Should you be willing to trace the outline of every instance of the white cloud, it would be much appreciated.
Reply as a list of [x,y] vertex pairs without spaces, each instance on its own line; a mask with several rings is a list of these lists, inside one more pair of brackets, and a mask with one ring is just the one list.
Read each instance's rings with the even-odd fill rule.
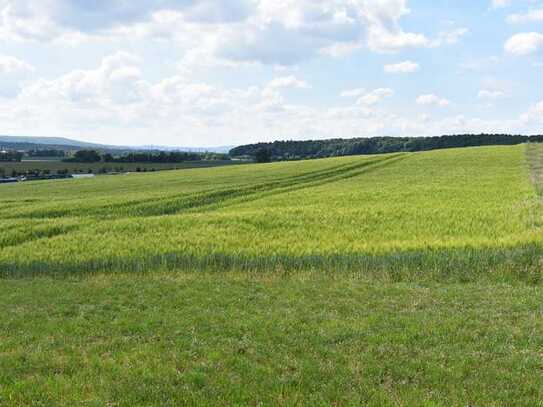
[[438,47],[444,44],[449,45],[459,43],[460,39],[469,33],[469,29],[464,27],[454,29],[447,31],[443,31],[439,33],[437,38],[431,42],[431,46]]
[[101,0],[92,4],[79,0],[0,0],[0,36],[12,39],[39,41],[60,41],[72,44],[89,38],[132,37],[173,38],[187,49],[195,49],[208,56],[207,61],[251,62],[273,65],[294,65],[306,59],[320,55],[336,57],[348,55],[363,47],[379,52],[395,52],[405,48],[437,46],[447,42],[440,33],[438,40],[431,40],[421,33],[408,32],[402,29],[399,21],[410,12],[406,0],[233,0],[227,2],[219,0],[142,0],[138,2],[128,2],[124,0]]
[[536,104],[531,107],[527,112],[521,115],[521,121],[526,125],[533,123],[538,124],[543,124],[543,100]]
[[416,100],[416,103],[420,105],[426,105],[442,107],[446,107],[450,105],[450,101],[444,98],[440,98],[440,97],[434,94],[425,94],[418,96]]
[[[229,88],[192,82],[181,76],[173,76],[152,83],[139,79],[138,67],[143,64],[135,55],[116,53],[102,61],[96,69],[72,72],[50,81],[38,80],[26,85],[24,91],[14,100],[0,100],[0,119],[5,123],[3,131],[16,133],[29,128],[36,134],[77,135],[97,141],[124,144],[144,143],[150,139],[156,144],[215,145],[227,143],[231,144],[282,139],[326,138],[333,137],[399,135],[406,136],[446,134],[464,132],[518,131],[530,128],[530,123],[539,124],[543,107],[534,106],[521,120],[485,120],[460,115],[438,119],[426,114],[412,116],[394,113],[388,109],[376,109],[375,104],[394,93],[390,88],[380,88],[366,93],[357,88],[345,91],[345,96],[358,97],[345,107],[332,106],[327,108],[292,104],[278,92],[286,86],[300,86],[297,79],[271,81],[261,87]],[[135,96],[128,101],[111,96],[110,83],[120,81]],[[122,82],[126,78],[132,78],[127,82]]]
[[369,108],[393,93],[391,89],[381,88],[363,94],[358,92],[351,95],[360,99],[347,108],[312,108],[307,106],[290,104],[280,91],[287,88],[308,88],[307,82],[293,76],[275,78],[263,86],[243,89],[230,89],[190,81],[180,76],[172,76],[153,83],[142,79],[140,69],[143,63],[137,56],[119,52],[103,59],[96,69],[73,71],[52,80],[36,80],[25,85],[24,90],[13,100],[0,102],[0,119],[11,118],[4,127],[5,131],[17,132],[27,127],[40,134],[52,134],[69,135],[75,132],[80,136],[104,142],[111,142],[107,137],[115,136],[115,142],[132,144],[137,140],[154,140],[158,143],[201,145],[236,143],[283,138],[326,137],[358,133],[362,127],[369,134],[377,134],[394,121],[387,113],[374,112]]
[[401,31],[387,31],[384,27],[378,26],[370,28],[368,44],[371,50],[379,52],[396,52],[405,48],[414,48],[431,46],[431,42],[425,35],[413,33],[408,33]]
[[367,43],[369,48],[375,51],[382,52],[394,52],[404,48],[421,47],[429,46],[430,41],[425,35],[418,33],[407,32],[403,30],[399,23],[402,17],[410,13],[406,0],[385,0],[381,1],[375,0],[354,0],[359,8],[359,12],[364,16],[368,26],[367,33]]
[[367,106],[372,106],[380,102],[384,99],[393,95],[394,91],[389,88],[378,88],[362,96],[357,100],[357,104]]
[[16,74],[34,72],[35,68],[28,63],[24,61],[11,56],[4,55],[0,55],[0,74]]
[[267,86],[274,89],[289,88],[296,88],[305,89],[310,88],[307,82],[298,79],[294,76],[288,76],[276,78],[270,82]]
[[39,79],[26,84],[19,96],[8,104],[0,102],[0,118],[9,113],[18,126],[29,125],[29,121],[33,119],[32,130],[47,132],[56,127],[55,134],[65,134],[72,129],[77,130],[81,137],[86,133],[115,134],[122,139],[124,133],[151,139],[155,133],[159,136],[181,134],[185,143],[200,145],[205,144],[204,138],[215,144],[223,137],[231,137],[232,143],[241,142],[242,137],[250,137],[253,132],[264,135],[279,127],[275,120],[285,122],[284,130],[296,123],[296,114],[305,108],[290,105],[280,91],[289,88],[305,89],[310,87],[308,83],[293,76],[278,77],[261,87],[249,87],[245,89],[229,89],[204,83],[196,83],[179,76],[168,77],[153,83],[143,79],[140,69],[144,62],[135,55],[119,52],[103,59],[99,66],[95,69],[73,71],[52,80]]
[[512,54],[521,56],[526,55],[533,53],[537,51],[541,48],[543,48],[543,34],[535,32],[530,32],[528,33],[520,33],[513,36],[507,40],[504,47],[507,52]]
[[412,73],[418,71],[420,67],[419,64],[408,60],[408,61],[401,62],[396,64],[392,64],[386,65],[384,67],[384,71],[387,73],[393,74],[400,73]]
[[365,89],[363,88],[357,88],[355,89],[351,89],[343,91],[340,94],[341,97],[359,97],[367,93]]
[[508,23],[513,24],[532,22],[539,22],[543,21],[543,9],[534,9],[522,14],[513,14],[509,15],[506,19]]
[[478,92],[478,98],[480,99],[489,100],[493,100],[501,98],[505,96],[505,92],[498,90],[489,90],[483,89]]
[[325,47],[319,50],[319,54],[336,58],[343,57],[347,56],[353,53],[354,51],[363,47],[363,45],[361,42],[353,41],[354,42],[342,43],[336,43]]
[[49,103],[55,100],[62,100],[70,103],[80,103],[95,106],[107,106],[110,102],[121,103],[130,103],[138,99],[142,82],[142,76],[138,65],[142,62],[137,56],[124,52],[118,52],[103,59],[99,68],[92,70],[75,70],[55,80],[45,80],[41,79],[26,86],[23,91],[23,97],[35,100],[40,100],[44,103]]
[[[219,0],[140,0],[136,2],[121,0],[97,0],[93,2],[78,0],[1,0],[0,5],[4,26],[9,28],[12,34],[28,39],[41,39],[50,36],[58,35],[58,31],[65,30],[92,33],[149,20],[153,13],[163,10],[172,10],[182,12],[186,21],[205,23],[238,22],[247,19],[254,7],[250,0],[230,0],[226,2]],[[48,33],[40,32],[54,27],[56,29]],[[30,22],[34,22],[35,26],[26,26]]]
[[472,71],[476,72],[481,71],[485,71],[494,67],[501,62],[500,58],[495,56],[492,56],[483,58],[470,60],[462,63],[459,66],[460,69],[466,71]]
[[513,0],[492,0],[492,7],[495,8],[502,8],[508,6],[509,6],[512,1]]
[[216,51],[220,57],[237,61],[255,61],[266,64],[293,65],[316,55],[345,56],[361,46],[368,23],[366,18],[361,13],[360,9],[368,9],[368,5],[364,3],[359,5],[350,0],[338,0],[333,2],[306,0],[259,0],[257,4],[256,10],[247,23],[229,30],[218,41]]
[[264,87],[260,93],[262,100],[257,104],[257,108],[261,111],[282,111],[288,108],[285,98],[280,91],[284,89],[308,89],[311,87],[307,82],[297,79],[294,75],[276,78],[271,81]]
[[199,22],[187,22],[185,13],[175,11],[165,11],[155,12],[149,22],[126,28],[122,31],[125,35],[154,36],[158,38],[171,37],[187,48],[197,48],[201,54],[213,55],[207,60],[224,61],[233,64],[261,63],[276,66],[293,66],[316,55],[337,56],[346,55],[363,46],[365,23],[350,0],[339,0],[333,4],[321,1],[316,2],[307,0],[259,0],[253,2],[254,6],[246,20],[233,24],[227,22],[203,25]]
[[0,97],[5,98],[15,98],[20,92],[24,83],[34,76],[36,68],[27,62],[12,56],[4,55],[0,54]]
[[499,8],[503,8],[511,6],[514,2],[519,3],[523,2],[534,3],[538,2],[540,0],[492,0],[491,3],[492,8],[496,9]]
[[60,36],[61,32],[49,16],[46,2],[39,3],[38,1],[28,1],[22,2],[14,0],[4,0],[0,2],[0,34],[2,38],[13,39],[44,41],[49,40],[56,36]]

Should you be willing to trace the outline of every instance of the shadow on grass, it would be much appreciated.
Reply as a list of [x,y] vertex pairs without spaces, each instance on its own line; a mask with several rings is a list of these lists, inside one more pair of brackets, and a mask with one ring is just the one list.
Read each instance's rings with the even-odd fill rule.
[[10,278],[15,279],[42,276],[58,278],[71,278],[99,273],[143,273],[159,271],[178,272],[208,272],[217,273],[240,272],[251,274],[291,275],[298,272],[310,272],[338,278],[348,276],[388,282],[453,282],[464,283],[479,282],[512,283],[516,282],[539,285],[542,281],[543,247],[541,243],[531,242],[510,247],[488,248],[461,247],[457,248],[432,248],[376,254],[353,253],[332,255],[323,255],[319,254],[299,256],[285,255],[263,256],[253,256],[218,253],[202,256],[174,252],[159,254],[143,254],[131,257],[121,257],[99,258],[86,261],[36,261],[21,263],[0,262],[0,278]]

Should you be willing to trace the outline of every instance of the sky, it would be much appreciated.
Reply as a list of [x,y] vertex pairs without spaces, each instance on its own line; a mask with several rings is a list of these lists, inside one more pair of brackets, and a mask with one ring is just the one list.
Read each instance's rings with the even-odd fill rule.
[[0,135],[60,136],[101,143],[127,145],[215,146],[243,144],[262,141],[387,136],[432,136],[446,134],[493,132],[498,133],[543,134],[543,0],[83,0],[0,0]]

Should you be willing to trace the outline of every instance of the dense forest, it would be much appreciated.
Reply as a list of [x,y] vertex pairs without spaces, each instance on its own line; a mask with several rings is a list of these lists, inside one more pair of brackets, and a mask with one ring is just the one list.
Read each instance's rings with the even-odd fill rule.
[[251,156],[258,162],[320,158],[338,156],[424,151],[439,149],[465,147],[493,145],[512,145],[530,142],[543,142],[543,135],[530,136],[497,134],[465,134],[463,135],[456,135],[432,137],[386,137],[343,139],[315,140],[307,141],[278,141],[271,143],[261,143],[236,147],[229,152],[232,157]]

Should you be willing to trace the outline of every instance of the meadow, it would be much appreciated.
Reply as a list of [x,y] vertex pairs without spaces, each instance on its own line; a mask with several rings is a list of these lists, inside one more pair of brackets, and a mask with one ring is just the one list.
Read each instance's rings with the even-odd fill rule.
[[289,405],[538,405],[543,398],[541,301],[543,154],[542,145],[531,144],[507,147],[487,147],[212,168],[0,186],[0,404],[177,405],[181,404],[226,405],[238,404]]

